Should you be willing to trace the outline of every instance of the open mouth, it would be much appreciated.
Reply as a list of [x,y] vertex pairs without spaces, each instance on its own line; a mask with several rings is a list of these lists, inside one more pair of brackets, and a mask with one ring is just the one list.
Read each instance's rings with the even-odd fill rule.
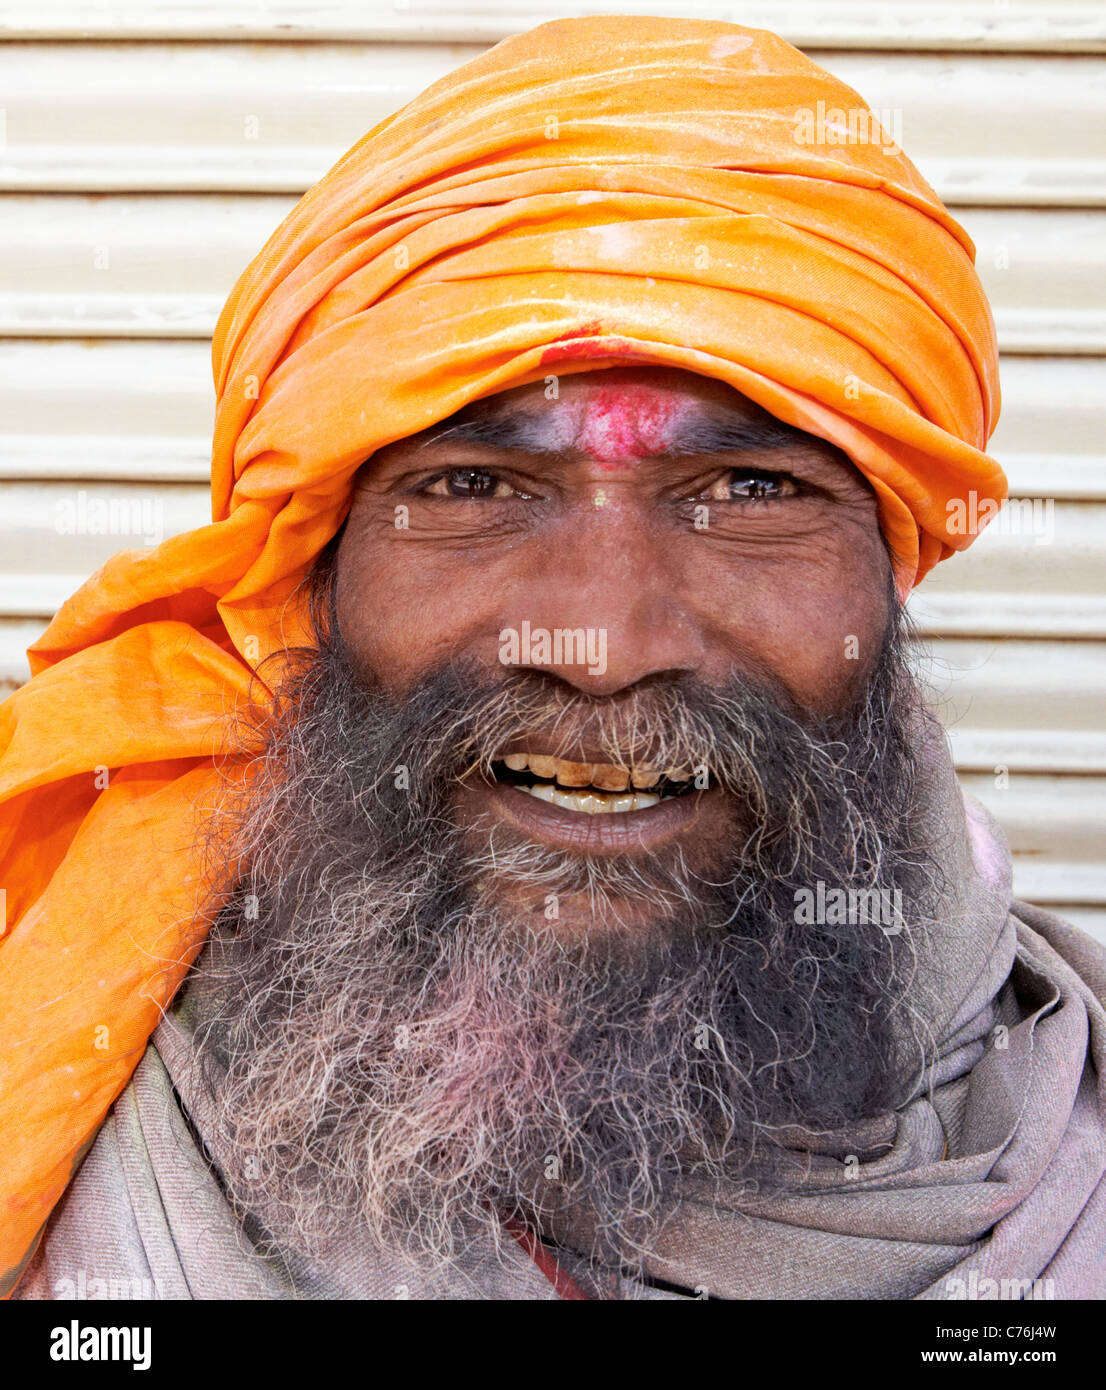
[[683,768],[637,765],[628,767],[602,762],[576,762],[549,755],[513,752],[492,763],[496,781],[565,810],[586,815],[623,814],[650,809],[696,790],[692,770]]

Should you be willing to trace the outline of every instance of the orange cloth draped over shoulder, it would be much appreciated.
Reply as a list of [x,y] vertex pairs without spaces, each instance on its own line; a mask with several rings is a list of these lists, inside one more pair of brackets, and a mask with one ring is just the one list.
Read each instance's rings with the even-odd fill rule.
[[239,279],[219,319],[213,350],[217,405],[212,461],[212,523],[148,550],[117,554],[68,601],[30,653],[33,678],[0,709],[0,886],[6,891],[6,932],[0,951],[1,1253],[9,1286],[200,946],[197,817],[217,792],[216,758],[258,663],[304,635],[292,591],[345,517],[355,472],[375,449],[441,420],[475,398],[527,381],[629,361],[677,366],[726,381],[783,420],[840,445],[872,483],[902,592],[971,537],[949,526],[950,502],[1004,498],[1004,476],[984,450],[998,413],[997,344],[969,238],[851,90],[775,35],[719,22],[601,17],[550,23],[501,43],[447,76],[367,134],[304,196]]

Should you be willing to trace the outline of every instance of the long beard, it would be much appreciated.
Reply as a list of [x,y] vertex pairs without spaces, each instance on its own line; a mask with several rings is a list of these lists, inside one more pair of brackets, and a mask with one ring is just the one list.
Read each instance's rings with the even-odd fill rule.
[[[209,1140],[234,1201],[277,1247],[316,1258],[344,1230],[438,1264],[481,1230],[498,1240],[505,1216],[544,1226],[581,1216],[596,1266],[636,1269],[688,1177],[763,1189],[786,1183],[807,1137],[840,1131],[901,1102],[925,1067],[926,1045],[909,998],[913,967],[940,888],[922,840],[914,763],[919,705],[894,632],[855,707],[836,721],[813,721],[779,692],[742,678],[721,689],[680,678],[600,701],[527,671],[496,680],[454,667],[435,672],[397,705],[358,670],[340,640],[321,631],[319,646],[286,682],[245,792],[229,793],[211,828],[214,873],[238,866],[234,889],[224,892],[193,990],[201,1003],[197,1053],[214,1116]],[[616,764],[642,748],[663,765],[704,766],[735,808],[733,839],[705,865],[678,851],[632,862],[564,855],[493,829],[459,823],[454,803],[459,780],[487,774],[508,737],[552,726],[585,729]],[[817,887],[899,895],[904,921],[813,921],[797,908]],[[547,911],[518,909],[524,887],[539,905],[585,889],[594,909],[595,930],[565,934]],[[618,906],[628,898],[648,907],[646,926],[626,929]]]

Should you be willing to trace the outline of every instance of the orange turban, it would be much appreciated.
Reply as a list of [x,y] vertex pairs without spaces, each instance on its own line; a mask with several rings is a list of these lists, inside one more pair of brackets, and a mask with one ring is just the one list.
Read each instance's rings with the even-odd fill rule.
[[1004,478],[984,449],[999,409],[995,335],[967,236],[851,90],[773,34],[716,22],[602,17],[551,23],[500,44],[446,77],[363,138],[300,201],[236,284],[213,339],[217,408],[212,464],[213,523],[157,547],[116,555],[68,601],[30,654],[34,677],[0,711],[0,850],[8,929],[0,954],[0,1127],[4,1145],[1,1267],[14,1276],[198,949],[196,818],[215,793],[213,758],[259,662],[303,635],[290,593],[345,517],[355,471],[375,449],[439,421],[475,398],[539,378],[628,360],[680,367],[726,381],[781,419],[840,445],[874,486],[902,593],[935,563],[972,539],[947,527],[952,499],[1002,499]]

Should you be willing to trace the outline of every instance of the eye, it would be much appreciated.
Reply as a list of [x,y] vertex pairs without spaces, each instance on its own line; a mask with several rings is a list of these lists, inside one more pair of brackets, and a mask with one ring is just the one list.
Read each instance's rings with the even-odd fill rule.
[[796,495],[798,491],[795,481],[786,475],[762,470],[736,468],[725,473],[700,495],[703,499],[717,501],[775,500]]
[[483,469],[471,467],[464,467],[450,470],[437,476],[420,489],[425,495],[473,500],[496,500],[517,496],[527,496],[516,489],[495,474]]

